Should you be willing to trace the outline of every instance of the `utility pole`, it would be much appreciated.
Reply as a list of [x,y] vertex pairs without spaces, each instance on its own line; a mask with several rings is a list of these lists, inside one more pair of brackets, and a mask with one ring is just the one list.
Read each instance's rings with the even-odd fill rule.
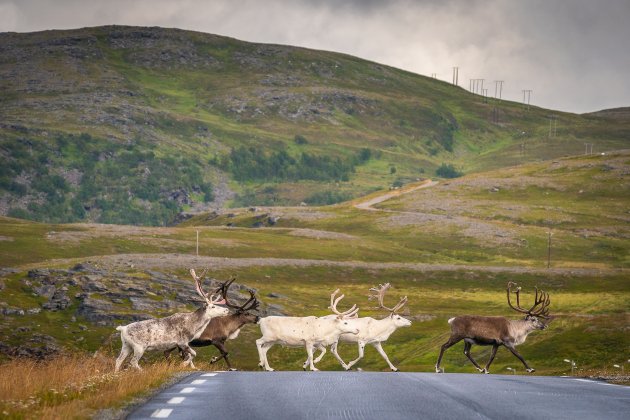
[[432,78],[436,79],[437,77],[437,73],[432,73],[431,76]]
[[453,85],[458,85],[458,73],[459,67],[453,67]]
[[[522,90],[523,94],[523,104],[526,105],[527,110],[529,110],[530,100],[532,90]],[[527,102],[526,99],[526,95],[527,97]]]
[[548,232],[548,246],[547,265],[547,269],[551,268],[550,267],[551,253],[551,241],[552,233],[550,229]]
[[498,81],[494,81],[495,85],[495,96],[493,97],[497,98],[497,93],[498,95],[498,99],[501,99],[502,95],[502,89],[504,81],[502,80],[496,80]]

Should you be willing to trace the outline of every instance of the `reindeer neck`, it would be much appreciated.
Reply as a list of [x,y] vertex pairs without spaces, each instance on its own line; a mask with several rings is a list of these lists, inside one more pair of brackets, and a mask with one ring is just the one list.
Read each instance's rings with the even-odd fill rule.
[[398,327],[394,323],[394,321],[391,315],[389,315],[384,318],[376,320],[375,318],[372,327],[374,331],[380,335],[385,334],[388,336],[394,332]]
[[526,339],[529,333],[530,333],[536,329],[527,321],[523,319],[518,320],[509,320],[509,325],[508,327],[513,338],[514,336],[515,345],[522,344]]

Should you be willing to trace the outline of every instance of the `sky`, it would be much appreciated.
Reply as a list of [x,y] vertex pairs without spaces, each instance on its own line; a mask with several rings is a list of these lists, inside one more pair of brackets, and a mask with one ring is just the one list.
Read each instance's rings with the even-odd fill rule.
[[345,53],[428,76],[435,74],[440,80],[452,81],[453,66],[459,67],[459,86],[469,89],[471,79],[482,79],[490,97],[495,95],[495,80],[504,80],[502,98],[522,102],[524,89],[531,90],[530,104],[558,110],[579,113],[630,105],[630,0],[296,0],[0,0],[0,32],[28,32],[52,29],[66,29],[113,24],[180,28],[227,36],[247,41],[291,45]]

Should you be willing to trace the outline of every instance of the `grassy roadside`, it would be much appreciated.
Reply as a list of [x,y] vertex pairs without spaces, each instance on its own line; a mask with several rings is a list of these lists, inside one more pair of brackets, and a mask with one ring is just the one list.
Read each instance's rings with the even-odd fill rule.
[[186,373],[176,364],[170,365],[163,362],[146,363],[142,372],[128,370],[117,373],[113,373],[113,359],[109,357],[94,357],[80,352],[43,361],[16,359],[0,364],[0,396],[0,417],[12,419],[36,419],[85,418],[94,416],[100,409],[122,409],[136,399],[148,396],[155,389],[166,383],[175,376]]

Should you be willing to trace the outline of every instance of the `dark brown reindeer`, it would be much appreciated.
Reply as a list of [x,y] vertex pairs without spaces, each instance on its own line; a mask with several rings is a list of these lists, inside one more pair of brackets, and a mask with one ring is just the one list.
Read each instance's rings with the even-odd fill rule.
[[[516,351],[515,346],[524,343],[528,334],[536,330],[544,330],[548,326],[541,319],[550,320],[549,311],[550,298],[547,293],[537,289],[533,306],[528,310],[521,308],[520,303],[520,287],[510,281],[507,285],[507,300],[510,307],[518,312],[526,314],[525,318],[520,320],[511,320],[503,317],[465,316],[454,317],[448,320],[451,327],[451,335],[448,341],[442,345],[435,369],[438,374],[444,371],[439,367],[444,351],[463,339],[465,342],[464,353],[477,369],[483,373],[489,373],[489,368],[495,357],[498,348],[502,345],[509,349],[524,365],[528,373],[536,371],[529,366],[520,354]],[[472,344],[483,345],[493,345],[491,356],[483,370],[470,354]],[[510,293],[516,294],[516,307],[511,304]]]
[[[228,353],[225,348],[225,341],[235,339],[239,334],[242,327],[248,323],[255,324],[259,321],[260,317],[249,312],[257,310],[259,303],[253,291],[249,289],[250,297],[244,304],[239,306],[231,303],[228,298],[228,289],[235,279],[234,278],[228,282],[221,285],[220,290],[225,299],[225,305],[237,311],[235,313],[221,317],[213,318],[199,337],[189,343],[189,347],[202,347],[213,345],[220,351],[221,355],[213,357],[210,361],[211,364],[215,363],[224,358],[229,370],[234,370],[232,367],[228,357]],[[186,356],[186,352],[179,347],[180,354],[182,358]],[[171,352],[175,347],[164,352],[165,356],[168,358]]]

